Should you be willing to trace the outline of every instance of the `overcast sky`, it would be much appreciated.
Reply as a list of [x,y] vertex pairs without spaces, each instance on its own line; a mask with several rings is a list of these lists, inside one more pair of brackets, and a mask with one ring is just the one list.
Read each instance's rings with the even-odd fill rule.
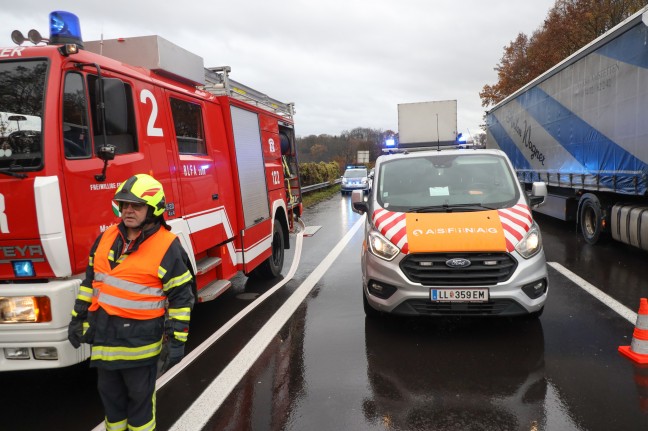
[[284,102],[294,102],[296,107],[296,131],[299,136],[326,134],[334,135],[358,127],[398,131],[397,104],[438,100],[458,100],[458,132],[477,133],[484,114],[478,94],[485,84],[495,84],[497,77],[494,68],[501,58],[504,49],[521,31],[529,35],[541,25],[556,0],[240,0],[227,2],[215,0],[153,1],[149,0],[111,1],[85,0],[22,0],[5,4],[0,11],[2,27],[0,46],[14,46],[9,34],[16,28],[25,34],[34,27],[48,38],[48,15],[53,10],[66,10],[79,16],[83,40],[109,39],[156,34],[202,57],[206,67],[227,65],[232,67],[231,78]]

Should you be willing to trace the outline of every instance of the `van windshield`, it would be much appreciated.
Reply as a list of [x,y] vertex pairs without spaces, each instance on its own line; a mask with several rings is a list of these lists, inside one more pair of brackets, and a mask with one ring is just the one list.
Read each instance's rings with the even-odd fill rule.
[[29,60],[27,61],[6,61],[0,62],[0,170],[11,171],[20,171],[40,166],[42,161],[42,124],[44,100],[44,92],[47,70],[47,60]]
[[384,162],[380,168],[377,181],[377,200],[382,207],[396,212],[467,211],[510,207],[519,201],[519,189],[516,185],[516,180],[503,157],[491,154],[472,154],[450,155],[436,154],[425,156],[412,156]]

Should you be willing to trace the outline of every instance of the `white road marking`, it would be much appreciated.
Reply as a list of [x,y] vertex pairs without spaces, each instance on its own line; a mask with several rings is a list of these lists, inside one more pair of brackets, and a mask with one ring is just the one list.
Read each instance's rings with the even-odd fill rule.
[[300,261],[303,242],[304,225],[297,235],[294,256],[290,269],[285,277],[277,284],[267,291],[256,300],[244,308],[196,348],[183,358],[183,360],[160,377],[156,383],[156,389],[160,389],[171,379],[185,368],[198,357],[215,342],[231,329],[237,323],[280,288],[292,279],[298,267]]
[[564,267],[560,264],[555,262],[548,262],[548,264],[577,285],[607,306],[634,325],[636,324],[637,314],[616,300]]
[[365,221],[365,217],[361,217],[352,227],[338,244],[331,250],[327,256],[268,321],[255,335],[241,351],[216,378],[184,413],[172,427],[169,431],[201,430],[206,424],[259,357],[279,331],[294,313],[315,285],[332,265],[348,243]]

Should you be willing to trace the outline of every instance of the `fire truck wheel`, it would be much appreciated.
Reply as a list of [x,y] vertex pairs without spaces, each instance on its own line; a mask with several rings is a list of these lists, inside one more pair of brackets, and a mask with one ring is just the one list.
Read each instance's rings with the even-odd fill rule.
[[272,250],[271,256],[251,272],[251,276],[256,278],[265,279],[271,279],[279,276],[283,268],[284,254],[284,236],[282,227],[278,221],[276,220],[273,227]]

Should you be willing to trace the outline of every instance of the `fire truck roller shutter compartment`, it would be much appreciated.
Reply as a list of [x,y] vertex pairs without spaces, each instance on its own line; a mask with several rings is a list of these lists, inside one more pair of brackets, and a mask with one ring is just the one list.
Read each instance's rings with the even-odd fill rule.
[[259,126],[258,114],[233,106],[231,111],[238,170],[242,205],[244,214],[245,228],[248,228],[257,223],[270,217],[269,210],[263,155],[261,148],[261,140]]

